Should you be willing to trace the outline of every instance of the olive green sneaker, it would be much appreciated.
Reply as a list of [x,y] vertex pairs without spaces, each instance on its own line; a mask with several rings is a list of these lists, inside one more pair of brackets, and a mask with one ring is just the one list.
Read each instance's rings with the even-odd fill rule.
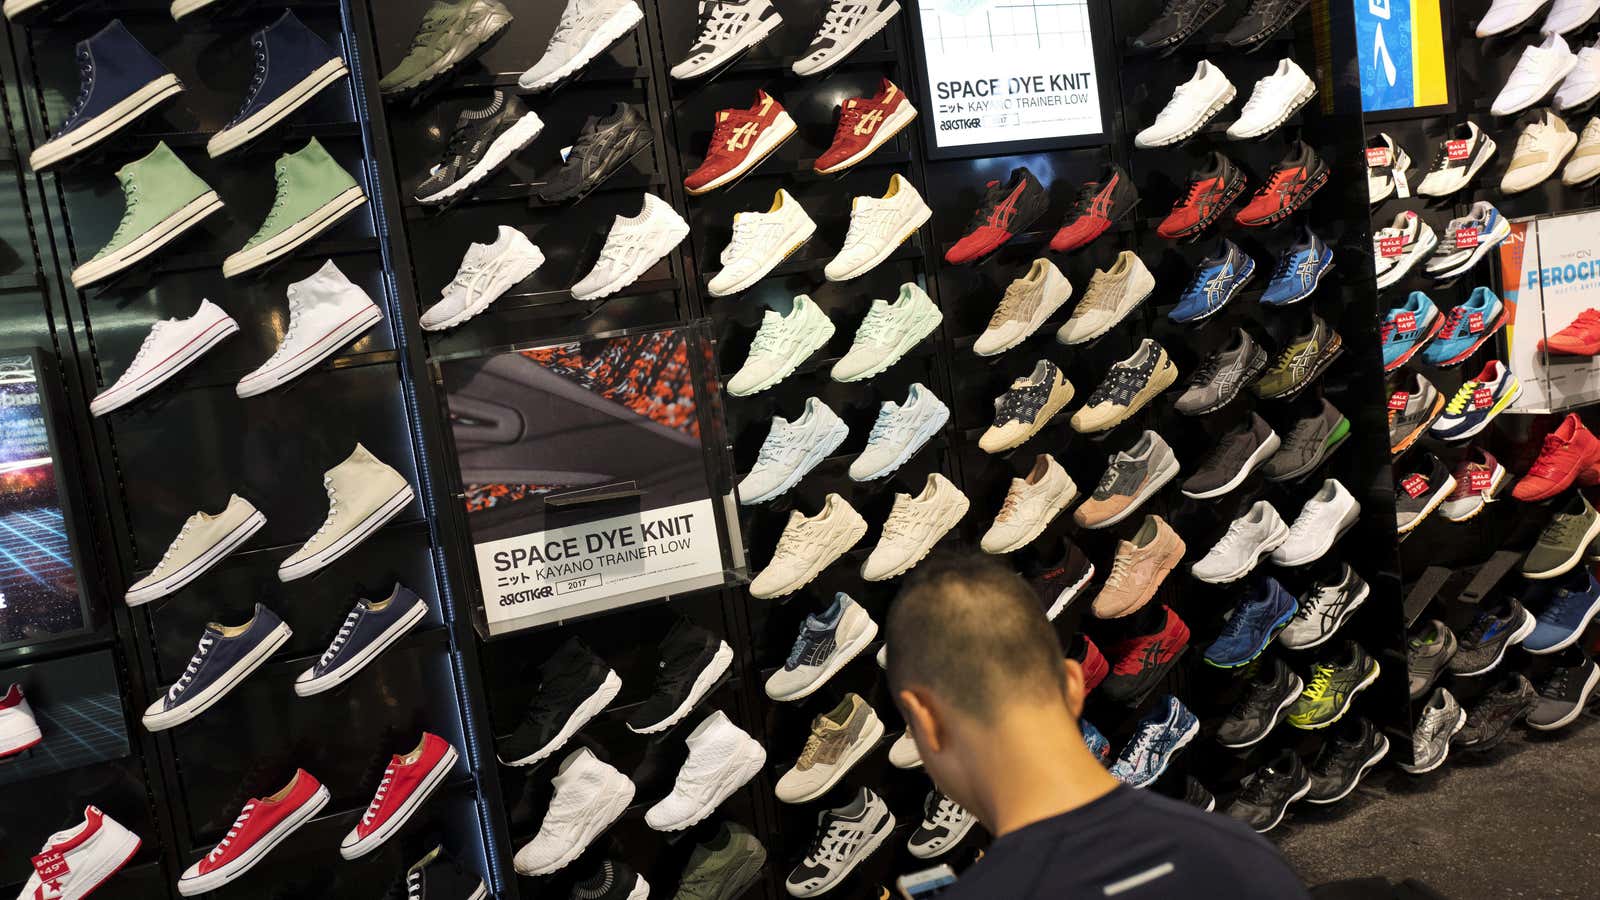
[[233,277],[261,266],[288,253],[317,236],[367,201],[362,188],[327,152],[315,138],[299,151],[280,157],[275,164],[276,193],[273,204],[262,225],[242,249],[227,257],[223,266],[224,277]]
[[496,0],[436,0],[426,11],[405,57],[379,83],[380,90],[385,97],[397,97],[418,89],[480,53],[514,20],[506,6]]
[[679,884],[674,900],[736,900],[757,879],[766,861],[767,851],[756,837],[739,824],[730,822],[724,824],[712,839],[694,849]]
[[1252,387],[1260,398],[1288,399],[1298,394],[1321,375],[1342,351],[1342,339],[1320,317],[1313,315],[1310,331],[1296,337],[1282,349],[1271,367]]
[[1292,726],[1302,729],[1322,729],[1338,721],[1349,709],[1357,693],[1374,683],[1380,674],[1379,663],[1354,641],[1346,641],[1343,653],[1338,657],[1318,661],[1313,667],[1310,678],[1300,696],[1289,709],[1286,719]]
[[165,143],[161,142],[146,156],[123,166],[117,173],[124,197],[124,212],[110,241],[89,260],[76,268],[71,277],[74,287],[82,288],[124,270],[153,253],[224,205],[216,193],[183,163]]
[[1522,563],[1522,573],[1525,578],[1537,580],[1556,578],[1570,571],[1580,563],[1586,551],[1600,535],[1600,516],[1581,493],[1573,491],[1569,500],[1548,522]]

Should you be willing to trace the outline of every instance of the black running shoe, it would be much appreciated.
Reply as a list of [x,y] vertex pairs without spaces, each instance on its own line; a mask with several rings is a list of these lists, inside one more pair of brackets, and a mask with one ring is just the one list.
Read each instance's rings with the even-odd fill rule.
[[589,116],[564,164],[531,190],[535,198],[545,203],[559,203],[584,195],[615,174],[637,153],[652,143],[651,131],[645,117],[629,104],[615,103],[612,114],[602,117]]
[[527,709],[522,722],[501,744],[497,753],[503,764],[514,766],[533,765],[547,758],[558,750],[580,729],[614,699],[621,687],[620,678],[580,640],[575,637],[567,640],[541,666],[537,692]]
[[1062,556],[1028,579],[1045,610],[1048,619],[1053,620],[1063,612],[1076,597],[1080,596],[1094,575],[1095,569],[1092,563],[1077,545],[1067,539],[1065,551]]
[[1298,698],[1304,687],[1303,681],[1280,659],[1272,658],[1263,662],[1248,686],[1246,692],[1219,726],[1216,735],[1218,742],[1226,747],[1235,748],[1252,746],[1266,737],[1277,724],[1285,712]]
[[456,198],[485,179],[538,136],[543,127],[539,117],[529,112],[518,96],[497,90],[486,108],[461,110],[440,161],[417,187],[414,197],[421,204],[437,204]]
[[478,900],[488,895],[481,877],[464,868],[444,851],[442,846],[436,846],[408,869],[405,876],[403,897],[407,900]]
[[1526,677],[1513,671],[1482,695],[1469,711],[1466,724],[1452,742],[1460,749],[1482,750],[1492,748],[1501,742],[1515,723],[1530,713],[1540,699],[1538,693]]
[[1336,734],[1321,747],[1310,768],[1310,789],[1304,798],[1308,803],[1329,804],[1342,799],[1352,792],[1366,772],[1382,760],[1389,750],[1389,738],[1376,730],[1368,720],[1359,717],[1339,726]]
[[1226,0],[1168,0],[1163,10],[1146,29],[1129,41],[1130,49],[1143,52],[1166,52],[1174,49],[1194,35],[1203,26],[1224,8]]
[[661,641],[657,680],[652,694],[629,719],[627,725],[633,732],[646,734],[662,732],[681,721],[720,681],[731,665],[733,653],[729,645],[710,632],[684,619],[679,619]]
[[1310,0],[1253,0],[1249,8],[1236,24],[1220,38],[1224,44],[1250,52],[1259,48],[1281,29],[1291,24],[1295,17],[1309,5]]
[[1310,776],[1303,764],[1292,750],[1284,749],[1266,765],[1244,779],[1240,792],[1226,810],[1227,815],[1249,826],[1259,833],[1268,832],[1280,823],[1290,804],[1304,797],[1310,789]]
[[1185,776],[1183,802],[1207,812],[1215,811],[1216,799],[1214,795],[1192,776]]
[[1559,729],[1571,723],[1582,713],[1600,680],[1600,668],[1594,660],[1579,656],[1565,661],[1549,674],[1539,690],[1539,699],[1527,717],[1529,727],[1545,731]]

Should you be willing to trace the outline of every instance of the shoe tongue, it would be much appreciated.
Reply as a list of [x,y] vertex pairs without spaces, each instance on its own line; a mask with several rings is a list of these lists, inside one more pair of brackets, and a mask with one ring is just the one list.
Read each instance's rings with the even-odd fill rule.
[[784,317],[773,309],[767,309],[763,315],[762,323],[763,327],[769,324],[777,324],[782,322]]

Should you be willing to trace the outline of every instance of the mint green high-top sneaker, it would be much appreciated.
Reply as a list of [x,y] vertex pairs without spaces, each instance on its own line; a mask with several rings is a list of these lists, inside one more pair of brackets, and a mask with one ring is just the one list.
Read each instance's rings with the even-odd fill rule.
[[95,256],[75,269],[71,277],[74,287],[82,288],[124,270],[148,256],[224,205],[218,195],[180,160],[165,143],[161,142],[146,156],[125,165],[117,171],[125,202],[124,213],[111,239]]
[[273,205],[259,229],[243,248],[227,257],[223,266],[224,277],[233,277],[259,267],[290,252],[299,246],[313,239],[366,202],[364,192],[356,180],[333,159],[315,138],[299,151],[282,156],[275,163],[276,194]]
[[384,97],[398,97],[418,89],[470,59],[480,52],[512,22],[514,16],[499,0],[436,0],[426,10],[406,56],[378,84]]

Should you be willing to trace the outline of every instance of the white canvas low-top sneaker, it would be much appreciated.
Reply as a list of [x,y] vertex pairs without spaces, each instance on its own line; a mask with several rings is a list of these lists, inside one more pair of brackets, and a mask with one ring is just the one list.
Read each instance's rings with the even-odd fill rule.
[[209,300],[203,298],[197,311],[187,319],[161,320],[152,326],[130,364],[116,381],[93,399],[90,405],[92,415],[101,416],[127,405],[172,377],[202,356],[206,351],[239,330],[237,322]]
[[640,213],[631,217],[616,216],[595,264],[591,271],[570,289],[575,299],[589,301],[604,298],[632,284],[664,258],[689,235],[689,226],[673,208],[655,194],[646,193]]
[[816,232],[816,225],[796,200],[783,188],[775,193],[773,205],[765,212],[740,212],[734,215],[731,240],[719,257],[723,268],[708,280],[708,292],[715,297],[727,296],[748,289],[767,275],[808,240]]
[[130,586],[124,600],[131,606],[144,604],[180,590],[245,542],[266,523],[265,517],[253,504],[234,493],[221,513],[214,514],[198,511],[187,519],[150,573]]
[[277,349],[263,364],[240,380],[235,391],[242,398],[259,395],[293,380],[363,334],[383,318],[382,311],[364,290],[352,283],[330,259],[312,276],[289,285],[286,290],[289,310],[289,324]]
[[1197,133],[1229,103],[1236,97],[1237,90],[1220,69],[1209,61],[1202,59],[1197,65],[1194,75],[1190,80],[1177,86],[1171,99],[1158,115],[1155,122],[1138,133],[1135,138],[1135,146],[1144,149],[1167,146],[1179,143]]
[[519,231],[503,225],[498,227],[496,240],[491,244],[473,244],[468,248],[457,274],[444,288],[441,299],[422,314],[420,324],[425,331],[440,331],[455,327],[481,313],[512,288],[532,275],[544,262],[543,252]]
[[886,260],[903,243],[914,235],[931,217],[931,210],[917,191],[898,174],[893,174],[883,197],[860,196],[853,199],[850,223],[842,249],[825,267],[825,277],[830,281],[845,281],[865,274]]

